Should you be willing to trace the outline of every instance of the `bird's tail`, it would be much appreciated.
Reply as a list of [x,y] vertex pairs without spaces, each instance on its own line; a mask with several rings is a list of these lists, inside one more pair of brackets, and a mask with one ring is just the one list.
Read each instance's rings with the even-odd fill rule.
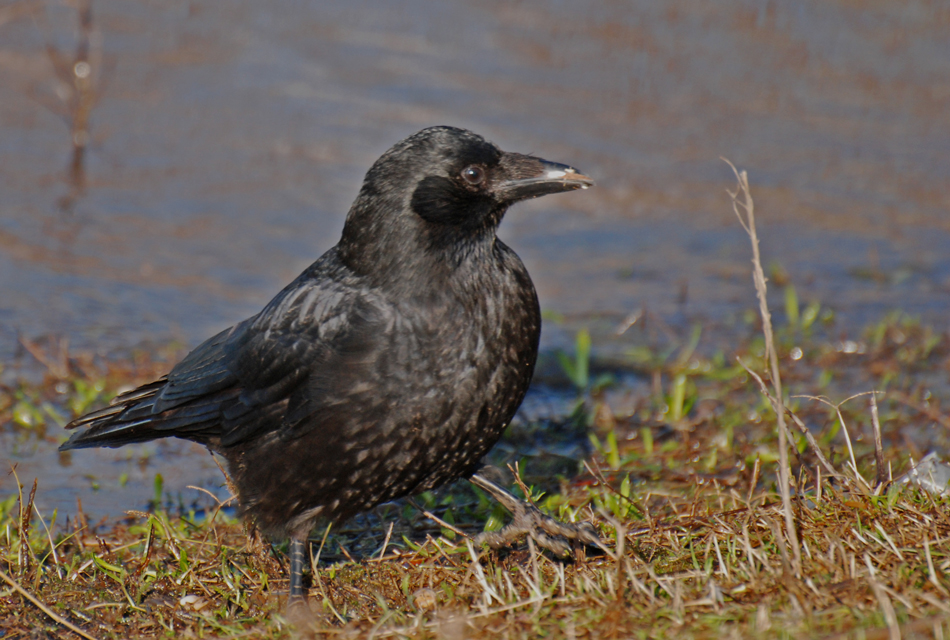
[[156,417],[154,407],[158,395],[165,386],[168,378],[164,377],[155,381],[118,396],[106,407],[80,417],[66,425],[66,429],[82,429],[73,433],[69,439],[59,447],[59,451],[93,447],[117,447],[133,443],[147,441],[170,433],[156,433],[154,422]]

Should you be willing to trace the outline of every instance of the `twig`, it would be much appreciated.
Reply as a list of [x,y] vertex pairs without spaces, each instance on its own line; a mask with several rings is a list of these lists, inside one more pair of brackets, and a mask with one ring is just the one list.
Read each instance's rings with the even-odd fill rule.
[[[51,529],[46,523],[46,522],[35,503],[31,506],[38,517],[46,532],[48,540],[51,546],[50,553],[45,556],[40,561],[41,565],[47,557],[52,556],[57,572],[57,574],[61,579],[59,558],[56,552],[57,545],[54,542],[51,533]],[[55,527],[55,521],[50,523]]]
[[874,436],[875,453],[876,463],[876,486],[880,487],[888,481],[883,452],[881,429],[878,410],[875,393],[871,393],[870,397],[871,413]]
[[531,493],[529,489],[522,479],[520,473],[520,468],[516,465],[508,464],[507,466],[509,470],[513,475],[516,483],[522,491],[526,499],[529,503],[533,503]]
[[36,606],[44,613],[56,622],[73,632],[88,640],[97,640],[97,638],[87,633],[80,628],[74,625],[54,612],[41,601],[28,592],[11,577],[0,569],[0,577],[15,590]]
[[207,489],[193,485],[187,485],[186,488],[196,490],[204,493],[211,497],[217,504],[221,504],[221,502],[212,492]]
[[[631,497],[623,495],[622,493],[611,485],[595,460],[583,460],[583,465],[592,476],[605,488],[622,500],[639,509],[641,506],[636,503]],[[652,522],[648,514],[644,513],[648,522]]]
[[[783,393],[772,329],[771,319],[766,297],[766,281],[761,264],[754,215],[754,207],[746,171],[739,172],[731,162],[723,158],[732,169],[738,181],[738,186],[736,192],[727,192],[731,195],[734,212],[750,238],[753,254],[753,278],[758,298],[766,345],[766,355],[770,362],[772,382],[775,390],[775,400],[776,412],[779,429],[779,481],[788,538],[793,548],[795,573],[801,574],[801,553],[792,509],[789,485],[790,469],[788,457]],[[740,193],[744,195],[743,202],[738,201]],[[744,219],[740,209],[746,214]]]
[[450,524],[441,519],[429,511],[422,507],[412,499],[407,500],[427,518],[438,524],[442,527],[446,528],[465,538],[470,537],[465,532]]
[[384,540],[382,548],[379,556],[376,560],[377,564],[378,563],[382,562],[384,556],[390,540],[395,525],[395,521],[391,522]]
[[754,463],[753,470],[753,474],[750,482],[748,496],[746,501],[750,508],[757,484],[761,466],[761,459],[757,456]]
[[641,308],[627,315],[622,322],[617,325],[614,330],[615,335],[619,336],[622,335],[642,318],[644,314],[644,309]]
[[849,431],[844,420],[840,407],[847,402],[858,397],[865,395],[873,394],[876,392],[863,392],[849,397],[837,404],[833,403],[826,398],[819,396],[800,395],[794,397],[808,399],[820,402],[834,409],[841,424],[849,454],[852,469],[859,486],[870,489],[870,483],[862,476],[858,470]]
[[[807,427],[788,407],[784,407],[786,413],[791,418],[803,435],[822,466],[823,466],[830,476],[847,480],[847,478],[837,473],[833,467],[823,454],[817,442],[811,432]],[[758,382],[761,391],[771,403],[774,409],[776,406],[776,400],[768,391],[768,389],[761,377],[749,368],[747,365],[737,358],[738,363]]]
[[21,574],[28,572],[31,566],[32,552],[29,542],[33,505],[39,479],[35,478],[28,500],[24,503],[22,488],[16,470],[16,464],[10,467],[18,489],[19,512],[18,561],[19,570]]
[[328,537],[332,526],[332,521],[326,529],[317,552],[315,555],[311,553],[311,569],[313,580],[316,582],[322,596],[324,607],[329,608],[334,617],[344,626],[347,622],[337,611],[329,597],[319,574],[318,568],[319,560]]

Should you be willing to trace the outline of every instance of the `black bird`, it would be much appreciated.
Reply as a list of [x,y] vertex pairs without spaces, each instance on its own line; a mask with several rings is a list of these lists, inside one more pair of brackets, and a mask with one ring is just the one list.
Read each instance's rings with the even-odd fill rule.
[[199,442],[225,458],[244,513],[269,537],[291,539],[291,599],[302,597],[303,544],[318,518],[339,522],[385,501],[431,489],[463,476],[498,498],[516,517],[501,534],[484,534],[480,540],[499,547],[518,534],[530,533],[541,545],[562,552],[568,549],[561,537],[597,542],[592,528],[558,523],[476,473],[481,459],[498,440],[525,396],[537,358],[541,323],[538,299],[529,275],[517,255],[495,236],[506,209],[515,201],[592,186],[592,180],[568,166],[521,154],[504,152],[471,131],[432,126],[396,144],[372,166],[347,217],[341,240],[286,287],[258,314],[208,339],[177,364],[168,375],[115,398],[110,406],[72,421],[66,428],[79,428],[59,450],[104,446],[110,448],[169,436]]

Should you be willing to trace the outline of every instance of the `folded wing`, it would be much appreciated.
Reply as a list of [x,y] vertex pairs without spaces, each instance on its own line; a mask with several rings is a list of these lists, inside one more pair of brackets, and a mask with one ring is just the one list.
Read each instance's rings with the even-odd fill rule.
[[[318,262],[280,293],[260,314],[216,335],[194,349],[164,377],[116,397],[109,406],[74,420],[66,428],[78,430],[59,449],[64,450],[92,447],[113,447],[165,437],[179,437],[217,447],[228,447],[272,430],[285,439],[297,431],[320,424],[314,417],[333,408],[324,406],[346,391],[332,387],[362,377],[353,371],[372,365],[372,353],[377,336],[385,330],[383,312],[370,293],[328,277]],[[338,378],[333,371],[348,372]]]

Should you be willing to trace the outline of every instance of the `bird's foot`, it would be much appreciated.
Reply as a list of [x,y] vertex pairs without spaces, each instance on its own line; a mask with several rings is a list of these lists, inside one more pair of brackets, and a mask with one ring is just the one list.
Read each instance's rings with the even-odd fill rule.
[[512,522],[497,532],[484,532],[475,538],[475,544],[485,544],[494,549],[509,545],[522,536],[529,536],[536,544],[561,556],[569,555],[571,548],[568,541],[588,544],[604,548],[603,544],[592,524],[586,522],[575,524],[562,522],[541,512],[538,508],[528,502],[518,499],[509,492],[478,474],[471,476],[471,482],[491,495],[503,505],[513,516]]

